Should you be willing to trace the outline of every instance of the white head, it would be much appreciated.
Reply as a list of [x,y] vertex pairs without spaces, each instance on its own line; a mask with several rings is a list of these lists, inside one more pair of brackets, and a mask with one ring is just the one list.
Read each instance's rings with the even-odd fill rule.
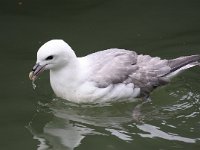
[[76,57],[76,56],[74,52],[68,44],[62,40],[50,40],[40,47],[37,53],[37,58],[36,65],[33,67],[32,72],[31,80],[33,80],[33,76],[35,78],[43,71],[47,69],[54,70],[60,69],[61,68],[74,61]]

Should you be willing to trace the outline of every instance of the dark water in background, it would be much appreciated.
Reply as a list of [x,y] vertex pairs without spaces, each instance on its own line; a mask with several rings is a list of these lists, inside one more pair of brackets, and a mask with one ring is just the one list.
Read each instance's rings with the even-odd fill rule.
[[152,93],[151,97],[152,101],[144,104],[140,107],[141,102],[131,103],[121,103],[98,105],[85,104],[81,105],[71,103],[58,99],[54,96],[49,84],[49,80],[48,73],[44,73],[40,80],[37,81],[37,88],[33,91],[31,83],[28,79],[28,73],[35,61],[37,49],[45,42],[51,39],[57,38],[61,38],[68,42],[76,52],[80,56],[103,49],[114,47],[136,50],[139,53],[143,53],[164,58],[173,58],[177,56],[200,53],[200,1],[181,0],[177,1],[145,0],[70,0],[32,0],[27,1],[23,0],[0,0],[0,50],[1,54],[0,65],[1,70],[0,77],[1,78],[0,109],[1,122],[0,125],[0,149],[5,150],[34,150],[53,149],[57,150],[74,149],[105,149],[127,149],[125,150],[135,149],[146,150],[191,149],[196,150],[200,148],[200,70],[198,67],[190,69],[175,79],[168,86],[158,89]]

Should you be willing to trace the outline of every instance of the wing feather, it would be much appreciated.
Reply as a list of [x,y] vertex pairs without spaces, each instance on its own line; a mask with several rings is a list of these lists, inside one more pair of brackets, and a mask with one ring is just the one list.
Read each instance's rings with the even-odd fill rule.
[[133,83],[135,87],[137,87],[141,88],[143,93],[147,93],[149,92],[155,87],[161,84],[166,83],[163,77],[162,79],[161,76],[169,72],[171,68],[168,65],[168,60],[162,60],[158,57],[152,57],[148,55],[136,55],[138,54],[136,52],[122,49],[110,49],[88,55],[87,57],[91,62],[93,75],[91,77],[91,81],[95,82],[97,87],[102,88],[104,88],[110,85],[114,85],[119,83],[130,84],[128,83]]

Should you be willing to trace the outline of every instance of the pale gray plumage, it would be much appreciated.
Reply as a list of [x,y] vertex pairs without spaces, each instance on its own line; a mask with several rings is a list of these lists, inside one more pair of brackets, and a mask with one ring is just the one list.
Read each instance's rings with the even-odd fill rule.
[[92,67],[92,72],[94,72],[93,76],[91,76],[91,80],[92,80],[97,83],[95,84],[99,87],[102,88],[106,87],[111,84],[115,84],[120,83],[126,81],[126,80],[131,73],[135,72],[138,68],[139,67],[135,65],[137,62],[137,54],[133,51],[128,51],[121,49],[108,49],[110,50],[106,50],[91,54],[86,56],[89,60],[94,61],[95,59],[95,63],[92,64],[91,69]]
[[162,59],[158,57],[152,57],[148,55],[137,55],[137,52],[121,49],[114,48],[116,49],[110,49],[94,53],[86,56],[90,60],[94,62],[91,67],[94,73],[90,80],[95,82],[97,87],[104,88],[112,84],[124,83],[125,84],[134,83],[135,87],[141,88],[141,92],[140,96],[145,96],[149,94],[155,87],[168,83],[170,78],[167,77],[167,75],[188,64],[196,62],[200,60],[200,55],[185,56],[170,60]]

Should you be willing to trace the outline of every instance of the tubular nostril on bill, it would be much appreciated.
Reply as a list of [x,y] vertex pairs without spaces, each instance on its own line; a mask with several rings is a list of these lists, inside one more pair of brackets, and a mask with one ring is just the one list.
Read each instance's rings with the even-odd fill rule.
[[35,71],[39,65],[38,63],[36,64],[35,65],[32,69],[32,71]]

